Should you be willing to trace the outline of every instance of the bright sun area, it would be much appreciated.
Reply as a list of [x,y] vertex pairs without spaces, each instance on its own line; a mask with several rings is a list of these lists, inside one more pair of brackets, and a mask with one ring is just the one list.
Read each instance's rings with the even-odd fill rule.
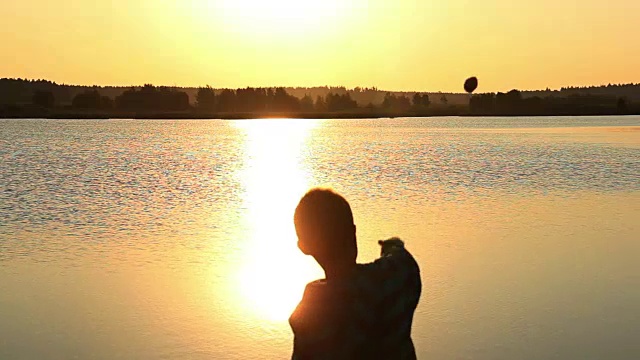
[[236,26],[244,28],[247,33],[264,31],[269,32],[287,32],[291,31],[300,32],[308,32],[313,29],[320,31],[319,26],[334,26],[335,22],[349,11],[352,5],[349,1],[334,0],[312,1],[288,0],[274,0],[270,1],[258,0],[222,0],[216,1],[202,0],[211,10],[221,13],[225,22],[230,26]]
[[47,0],[0,1],[0,14],[7,14],[0,25],[0,36],[7,51],[0,52],[0,72],[2,76],[49,80],[67,84],[128,86],[149,83],[156,85],[201,86],[209,84],[215,87],[317,86],[376,87],[387,90],[460,92],[460,83],[471,74],[482,79],[480,91],[507,91],[511,89],[539,89],[638,81],[640,49],[628,43],[640,34],[636,25],[640,2],[633,0],[611,0],[605,5],[600,1],[544,0],[525,2],[451,0],[447,1],[402,0],[133,0],[52,2]]

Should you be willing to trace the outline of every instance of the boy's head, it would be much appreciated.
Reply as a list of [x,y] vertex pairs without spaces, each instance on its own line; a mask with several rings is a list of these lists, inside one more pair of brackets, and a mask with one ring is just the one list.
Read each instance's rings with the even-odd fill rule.
[[347,263],[355,263],[357,255],[356,230],[351,209],[347,201],[340,195],[331,190],[317,188],[311,190],[302,197],[295,211],[294,222],[298,239],[298,246],[303,253],[313,256],[325,269],[333,264],[340,265]]

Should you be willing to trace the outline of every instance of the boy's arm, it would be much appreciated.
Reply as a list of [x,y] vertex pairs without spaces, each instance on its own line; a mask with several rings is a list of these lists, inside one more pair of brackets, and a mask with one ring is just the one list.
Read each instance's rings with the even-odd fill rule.
[[403,241],[396,237],[394,237],[387,240],[381,240],[377,242],[381,247],[381,257],[372,263],[365,265],[383,276],[390,276],[399,273],[408,273],[419,274],[419,267],[415,260],[408,250],[406,249]]
[[409,251],[405,248],[404,243],[401,239],[396,237],[386,240],[377,241],[381,247],[381,257],[372,263],[364,265],[375,276],[378,287],[378,295],[383,301],[395,298],[399,296],[412,299],[418,300],[421,292],[421,283],[419,266]]

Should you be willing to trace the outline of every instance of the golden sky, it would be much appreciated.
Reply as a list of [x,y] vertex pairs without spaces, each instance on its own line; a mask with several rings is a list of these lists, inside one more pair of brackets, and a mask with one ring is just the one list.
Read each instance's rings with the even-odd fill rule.
[[629,82],[640,82],[640,0],[626,0],[329,0],[2,0],[0,4],[0,77],[45,78],[61,83],[113,85],[143,84],[197,86],[209,84],[215,87],[342,85],[349,87],[370,86],[391,90],[461,91],[464,78],[475,74],[480,80],[479,92]]

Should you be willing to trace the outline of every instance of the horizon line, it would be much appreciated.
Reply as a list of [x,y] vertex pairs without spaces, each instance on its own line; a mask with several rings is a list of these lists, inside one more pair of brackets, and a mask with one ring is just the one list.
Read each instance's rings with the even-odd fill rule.
[[[342,85],[324,85],[302,86],[254,86],[230,87],[216,87],[208,84],[196,86],[170,85],[157,85],[149,82],[139,85],[135,85],[131,84],[127,85],[100,85],[96,84],[88,85],[72,84],[43,78],[39,79],[33,78],[7,77],[2,77],[0,80],[46,81],[60,86],[81,87],[121,88],[142,87],[146,85],[151,85],[155,87],[161,87],[185,89],[197,89],[209,86],[213,89],[218,90],[228,89],[233,90],[251,88],[289,88],[293,89],[334,88],[343,88],[348,91],[352,91],[356,88],[367,89],[375,89],[380,92],[403,93],[426,93],[466,95],[467,93],[463,91],[459,92],[446,91],[410,90],[397,90],[383,89],[376,86],[361,86],[349,87]],[[564,86],[559,88],[533,89],[525,89],[513,88],[508,90],[477,92],[478,93],[491,93],[506,92],[516,90],[523,92],[535,92],[562,91],[563,89],[580,88],[595,88],[611,86],[622,86],[627,85],[636,86],[640,86],[640,83],[629,82],[627,83],[611,83],[605,84],[576,86],[578,85]]]

